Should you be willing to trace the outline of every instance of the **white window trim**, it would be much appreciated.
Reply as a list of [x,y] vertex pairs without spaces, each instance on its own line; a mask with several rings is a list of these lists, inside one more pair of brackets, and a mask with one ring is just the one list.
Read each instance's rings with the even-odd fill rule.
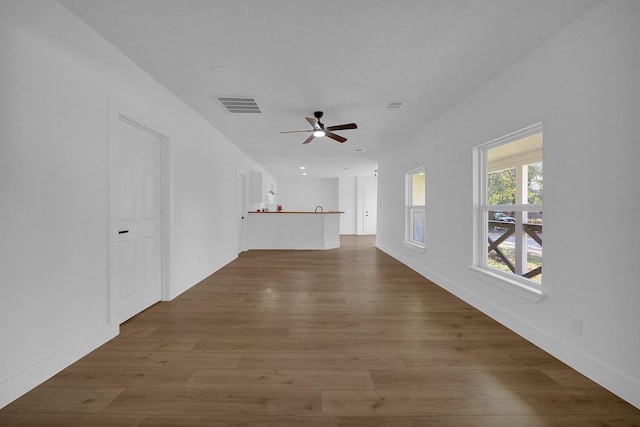
[[[423,253],[426,251],[426,170],[425,166],[420,166],[406,172],[405,175],[405,212],[404,216],[405,220],[404,237],[404,246],[412,250]],[[425,211],[425,227],[423,239],[425,240],[424,245],[409,238],[409,233],[410,225],[409,221],[410,213],[410,208],[423,208]],[[409,181],[413,175],[422,171],[425,175],[425,205],[411,205],[410,200],[411,197],[409,188],[410,184],[412,190],[413,186]]]
[[484,282],[500,288],[530,301],[537,302],[546,297],[540,286],[531,286],[532,281],[509,273],[505,273],[498,270],[492,269],[485,267],[480,267],[472,265],[468,267],[475,272],[479,279]]
[[[503,210],[505,205],[486,205],[487,195],[486,179],[488,175],[487,166],[487,153],[489,149],[522,139],[535,134],[543,132],[542,123],[537,123],[526,128],[476,146],[473,153],[473,175],[474,179],[473,214],[474,218],[473,239],[473,262],[469,268],[476,272],[481,280],[533,302],[539,301],[545,297],[541,284],[527,278],[499,271],[486,266],[487,252],[487,226],[489,210]],[[514,204],[507,206],[528,211],[543,210],[542,205],[536,204]]]
[[426,251],[426,246],[412,241],[404,240],[403,242],[404,246],[410,249],[418,252],[425,253]]

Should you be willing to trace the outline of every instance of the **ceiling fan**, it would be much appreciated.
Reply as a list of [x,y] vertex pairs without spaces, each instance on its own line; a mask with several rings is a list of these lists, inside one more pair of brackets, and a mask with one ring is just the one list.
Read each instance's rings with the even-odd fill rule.
[[332,131],[341,130],[357,129],[357,125],[354,123],[330,126],[325,127],[325,126],[320,120],[323,115],[323,111],[317,111],[313,113],[315,118],[305,117],[307,121],[312,125],[312,129],[308,130],[290,131],[283,131],[279,133],[293,133],[304,132],[306,133],[313,132],[302,144],[309,144],[314,138],[326,136],[343,144],[348,139],[334,133]]

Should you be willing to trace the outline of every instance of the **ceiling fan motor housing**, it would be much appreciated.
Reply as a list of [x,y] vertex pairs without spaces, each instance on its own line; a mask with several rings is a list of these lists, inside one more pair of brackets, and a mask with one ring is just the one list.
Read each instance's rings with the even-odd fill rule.
[[315,113],[314,111],[314,116],[317,120],[317,127],[322,130],[326,129],[325,128],[324,124],[320,122],[321,117],[322,119],[323,113],[322,111],[316,111]]

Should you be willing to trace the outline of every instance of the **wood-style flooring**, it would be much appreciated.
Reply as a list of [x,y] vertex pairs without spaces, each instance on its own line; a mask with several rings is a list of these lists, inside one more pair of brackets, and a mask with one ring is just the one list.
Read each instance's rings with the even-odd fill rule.
[[252,427],[331,426],[640,426],[640,411],[374,247],[374,237],[342,236],[342,248],[328,251],[249,251],[173,301],[159,303],[123,324],[120,335],[1,410],[0,426],[248,426]]

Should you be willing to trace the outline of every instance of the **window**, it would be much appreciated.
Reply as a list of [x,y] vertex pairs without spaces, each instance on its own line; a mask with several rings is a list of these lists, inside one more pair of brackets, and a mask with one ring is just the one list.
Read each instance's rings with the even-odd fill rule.
[[406,173],[406,211],[405,222],[406,226],[405,235],[405,244],[410,247],[424,250],[425,246],[425,173],[424,167],[420,167]]
[[475,267],[529,288],[539,289],[542,281],[542,246],[543,198],[542,125],[538,124],[482,145],[476,148],[477,171],[476,218],[476,249],[474,255],[474,263]]

